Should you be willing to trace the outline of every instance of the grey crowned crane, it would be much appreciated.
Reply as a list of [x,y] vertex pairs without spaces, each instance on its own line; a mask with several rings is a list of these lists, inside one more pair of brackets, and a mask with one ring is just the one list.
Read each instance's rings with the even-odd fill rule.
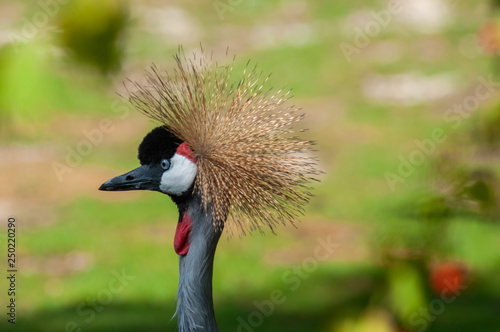
[[188,59],[181,50],[175,57],[177,68],[171,73],[162,73],[154,66],[146,73],[147,85],[134,84],[129,99],[134,107],[161,125],[147,134],[139,146],[138,156],[141,166],[125,174],[112,178],[98,189],[107,191],[150,190],[169,195],[178,208],[179,216],[174,239],[174,248],[179,257],[179,283],[177,301],[178,330],[182,332],[201,331],[218,331],[213,305],[212,292],[213,265],[217,244],[224,228],[231,233],[258,230],[268,227],[273,231],[278,224],[292,224],[301,213],[310,196],[310,184],[318,173],[315,159],[309,156],[313,143],[296,137],[297,129],[292,126],[304,117],[295,107],[286,105],[288,93],[263,91],[267,78],[262,81],[255,68],[247,70],[236,81],[232,74],[232,66],[221,66],[215,63],[203,52]]

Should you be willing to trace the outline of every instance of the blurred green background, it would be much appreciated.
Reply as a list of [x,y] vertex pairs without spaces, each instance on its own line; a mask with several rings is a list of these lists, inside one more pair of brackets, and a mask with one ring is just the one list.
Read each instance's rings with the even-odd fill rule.
[[[173,68],[173,56],[181,43],[188,55],[200,48],[200,43],[222,63],[230,59],[224,53],[236,54],[236,67],[242,67],[250,58],[265,74],[272,73],[269,86],[294,90],[291,102],[308,112],[306,137],[317,141],[321,169],[325,172],[298,228],[281,228],[276,236],[271,234],[224,238],[219,245],[214,271],[214,300],[220,331],[489,331],[500,331],[500,166],[500,100],[499,87],[500,15],[497,1],[409,0],[394,1],[300,0],[128,1],[108,0],[3,0],[0,4],[0,170],[1,246],[6,253],[7,215],[17,217],[18,286],[16,331],[175,331],[174,311],[178,277],[177,258],[172,246],[177,217],[174,204],[166,197],[150,191],[112,194],[96,191],[102,182],[137,166],[137,145],[154,124],[130,108],[121,96],[125,79],[140,80],[153,61],[163,69]],[[7,279],[0,278],[1,332],[12,327],[6,319]],[[6,257],[2,254],[1,267],[6,270]],[[274,302],[276,292],[283,295]]]

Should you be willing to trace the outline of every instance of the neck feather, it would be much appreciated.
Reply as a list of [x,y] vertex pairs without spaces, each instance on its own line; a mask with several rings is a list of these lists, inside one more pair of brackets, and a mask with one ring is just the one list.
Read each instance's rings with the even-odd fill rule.
[[193,197],[184,204],[179,205],[180,215],[182,221],[184,213],[190,213],[192,222],[189,252],[184,256],[180,256],[179,265],[179,285],[177,297],[177,308],[176,313],[178,317],[178,328],[179,332],[190,332],[195,331],[214,332],[218,331],[213,307],[212,288],[213,263],[217,244],[223,229],[214,228],[211,213],[203,210],[199,198]]

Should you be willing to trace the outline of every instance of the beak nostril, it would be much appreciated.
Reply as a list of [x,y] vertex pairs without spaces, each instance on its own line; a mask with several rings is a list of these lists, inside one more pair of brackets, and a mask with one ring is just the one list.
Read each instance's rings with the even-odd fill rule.
[[134,180],[134,177],[130,175],[129,174],[126,178],[127,182],[128,181]]

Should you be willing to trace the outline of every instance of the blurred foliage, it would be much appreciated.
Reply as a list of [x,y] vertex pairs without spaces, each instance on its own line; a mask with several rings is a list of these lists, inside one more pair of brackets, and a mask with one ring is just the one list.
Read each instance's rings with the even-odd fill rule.
[[[53,117],[75,110],[93,113],[101,113],[99,109],[109,97],[101,92],[108,90],[109,82],[87,72],[89,66],[93,66],[104,74],[119,70],[123,57],[123,36],[127,20],[127,1],[72,1],[62,7],[55,7],[61,31],[58,35],[63,52],[56,51],[51,42],[43,38],[21,39],[15,43],[0,46],[0,135],[5,139],[14,137],[31,140],[42,136],[44,131],[31,128],[31,123],[51,121]],[[34,36],[42,33],[39,27],[32,26]],[[66,59],[82,66],[66,64]]]
[[393,312],[395,312],[400,321],[404,324],[406,328],[411,328],[410,322],[410,318],[413,313],[426,306],[426,296],[424,295],[425,285],[424,281],[422,279],[422,273],[412,265],[406,264],[393,266],[390,270],[388,278],[389,284],[389,289],[390,305]]
[[475,124],[471,130],[471,140],[478,143],[483,147],[491,149],[496,150],[500,148],[500,107],[498,104],[494,104],[483,112],[482,112],[481,116],[476,119]]
[[58,19],[61,32],[60,37],[61,45],[76,59],[95,67],[104,73],[120,70],[123,59],[123,43],[125,39],[124,32],[127,25],[128,13],[127,1],[119,0],[74,0],[64,7]]

